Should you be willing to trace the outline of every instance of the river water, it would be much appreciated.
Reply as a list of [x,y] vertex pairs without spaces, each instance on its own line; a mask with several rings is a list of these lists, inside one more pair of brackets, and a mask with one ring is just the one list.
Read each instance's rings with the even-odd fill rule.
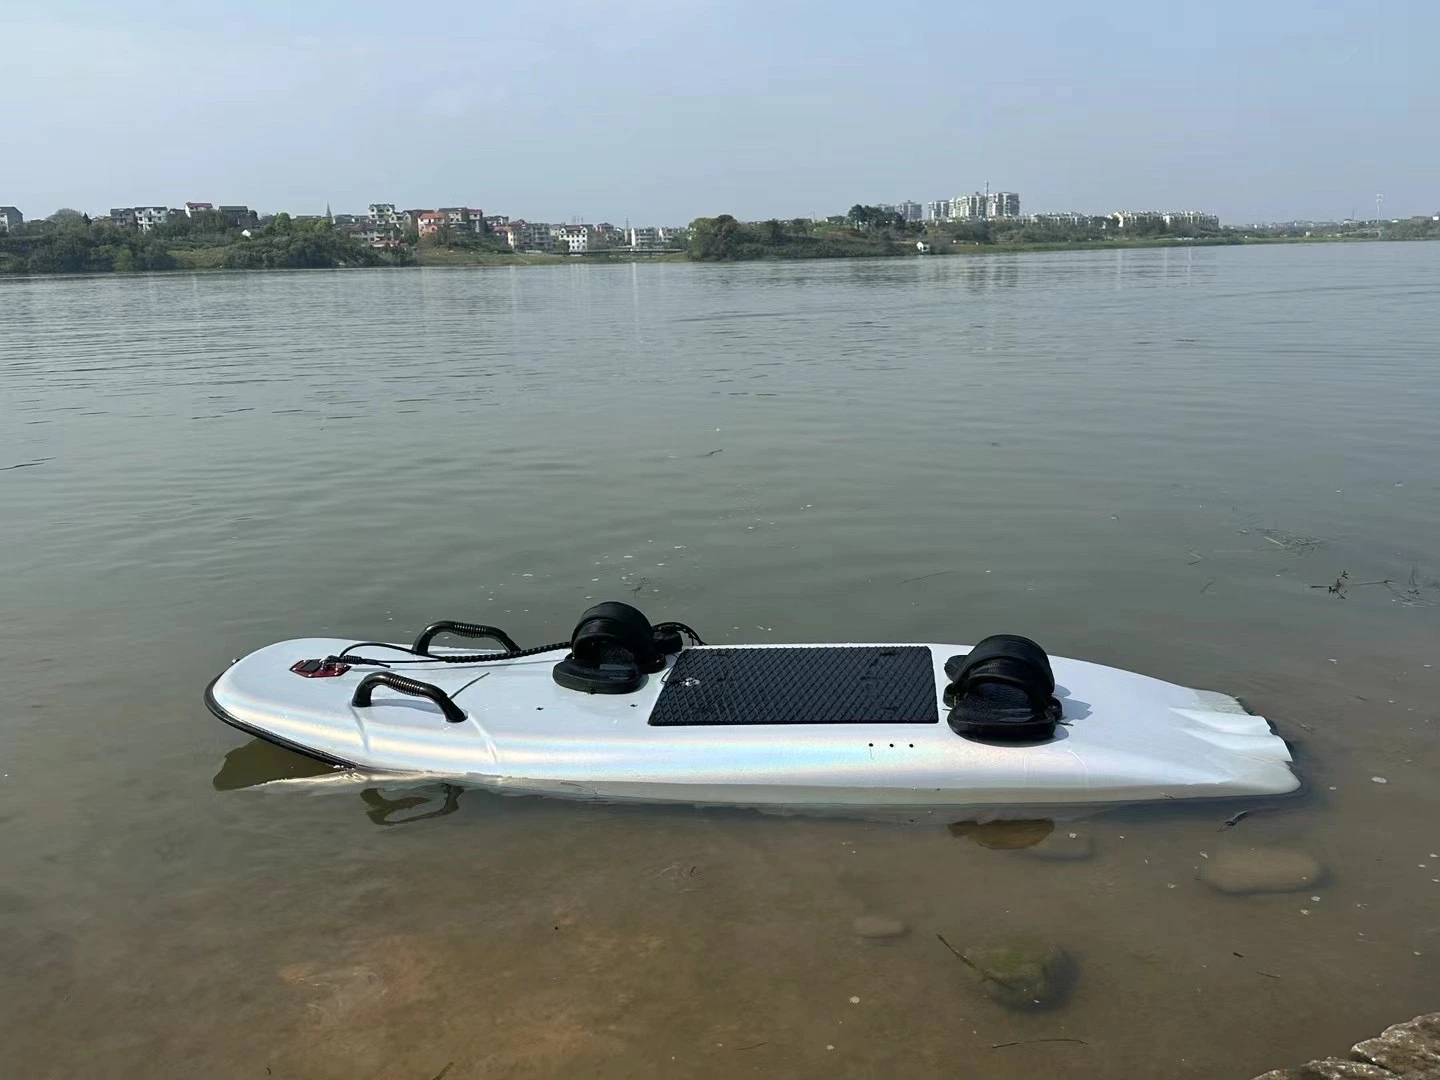
[[[721,266],[676,264],[0,280],[0,645],[5,659],[0,725],[0,1069],[7,1076],[395,1078],[715,1076],[1238,1077],[1338,1050],[1393,1021],[1440,1006],[1440,606],[1440,245],[1400,243]],[[311,769],[212,720],[200,692],[232,656],[304,633],[404,637],[442,616],[500,623],[523,643],[563,638],[586,603],[609,597],[692,624],[711,641],[972,640],[1000,630],[1032,635],[1051,650],[1241,696],[1293,742],[1308,789],[1218,831],[1232,807],[1164,805],[1068,823],[1092,857],[1049,861],[965,829],[676,808],[646,809],[429,789],[318,792],[257,784]],[[980,994],[937,934],[958,947],[986,934],[1038,934],[1070,952],[1080,977],[1062,1008],[1014,1013]],[[1196,877],[1221,844],[1298,848],[1324,864],[1325,880],[1301,893],[1223,896]],[[882,944],[857,940],[851,922],[867,912],[905,920],[907,936]]]

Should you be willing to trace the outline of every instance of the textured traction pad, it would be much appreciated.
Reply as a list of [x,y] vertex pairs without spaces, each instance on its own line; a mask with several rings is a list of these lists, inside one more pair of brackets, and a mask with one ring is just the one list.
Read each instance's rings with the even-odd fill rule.
[[923,646],[836,646],[830,647],[687,649],[676,660],[648,720],[651,726],[901,724],[934,724],[939,722],[935,670],[930,650]]

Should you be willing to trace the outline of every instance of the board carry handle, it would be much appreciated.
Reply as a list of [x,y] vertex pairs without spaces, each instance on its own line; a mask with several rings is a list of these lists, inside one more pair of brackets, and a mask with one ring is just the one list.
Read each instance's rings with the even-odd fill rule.
[[441,711],[448,723],[462,723],[468,718],[466,712],[453,701],[444,690],[435,685],[415,680],[390,672],[379,672],[368,675],[357,685],[351,700],[351,706],[355,708],[371,707],[373,691],[377,687],[384,686],[404,695],[425,698],[433,702]]
[[460,621],[442,620],[431,624],[422,631],[411,646],[411,651],[420,655],[429,655],[428,649],[433,638],[441,634],[451,634],[462,637],[491,639],[500,643],[506,652],[518,652],[522,651],[516,642],[502,630],[488,625]]

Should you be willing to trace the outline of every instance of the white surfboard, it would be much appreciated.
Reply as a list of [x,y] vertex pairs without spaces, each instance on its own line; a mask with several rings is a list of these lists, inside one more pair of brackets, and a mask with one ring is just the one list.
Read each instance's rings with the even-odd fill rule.
[[[320,668],[319,662],[352,646],[350,640],[311,638],[272,644],[232,664],[206,691],[206,703],[220,719],[248,733],[336,765],[371,773],[423,776],[504,791],[592,798],[798,808],[1078,808],[1153,800],[1281,795],[1299,788],[1285,740],[1233,698],[1077,660],[1050,658],[1062,719],[1044,742],[1008,743],[962,737],[945,720],[946,659],[970,651],[962,645],[787,645],[684,647],[629,693],[588,693],[557,684],[552,671],[567,649],[487,663],[445,663],[460,650],[433,650],[429,659],[369,646],[351,649],[367,657],[404,661],[392,673],[435,689],[434,699],[403,694],[376,680],[378,666]],[[904,662],[915,677],[908,697],[890,692],[883,665]],[[853,672],[878,655],[878,675]],[[357,688],[371,679],[366,704],[357,704]]]

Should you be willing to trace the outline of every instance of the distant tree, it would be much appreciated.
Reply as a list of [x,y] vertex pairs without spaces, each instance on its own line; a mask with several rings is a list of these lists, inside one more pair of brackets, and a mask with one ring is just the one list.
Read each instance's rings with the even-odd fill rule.
[[738,257],[741,230],[738,222],[732,215],[723,214],[713,218],[697,218],[690,225],[690,240],[686,248],[691,258],[708,261],[732,259]]

